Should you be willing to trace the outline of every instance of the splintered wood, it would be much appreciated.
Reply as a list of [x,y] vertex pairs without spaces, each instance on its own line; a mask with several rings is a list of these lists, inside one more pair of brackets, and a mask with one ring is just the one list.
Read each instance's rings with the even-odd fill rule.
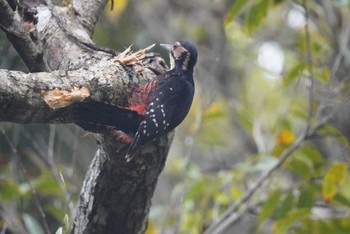
[[65,90],[62,90],[57,88],[50,90],[46,91],[42,91],[41,94],[42,95],[45,102],[53,109],[57,109],[69,106],[70,105],[75,102],[80,102],[84,100],[86,98],[90,96],[90,93],[87,87],[73,87]]
[[[113,61],[114,62],[118,61],[126,65],[137,65],[137,61],[138,62],[145,57],[147,51],[151,49],[156,45],[154,44],[151,45],[134,53],[131,50],[131,46],[133,45],[130,46],[124,51],[116,56]],[[142,67],[140,66],[136,66],[134,70],[138,73],[142,71]]]

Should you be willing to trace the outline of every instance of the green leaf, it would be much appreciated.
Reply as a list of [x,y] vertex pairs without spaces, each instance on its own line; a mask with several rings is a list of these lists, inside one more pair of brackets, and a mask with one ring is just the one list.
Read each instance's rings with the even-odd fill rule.
[[306,67],[306,64],[302,62],[297,64],[287,71],[283,78],[283,83],[286,87],[287,86],[295,80],[301,76],[301,74]]
[[292,191],[285,196],[278,208],[275,214],[276,219],[279,219],[285,217],[288,212],[294,207],[294,196]]
[[[236,187],[232,187],[230,190],[230,196],[233,200],[237,200],[243,196],[244,194],[244,192],[240,189],[242,188]],[[221,192],[220,194],[222,194]]]
[[267,199],[264,203],[259,214],[258,219],[258,224],[259,226],[268,218],[273,215],[274,212],[280,200],[281,194],[281,192],[280,191],[277,191],[270,193],[268,198]]
[[345,181],[347,173],[347,164],[345,163],[334,163],[328,170],[324,178],[322,186],[322,196],[324,200],[328,202],[337,194],[339,186],[341,186]]
[[335,138],[346,146],[349,146],[349,143],[346,137],[337,129],[333,126],[329,124],[328,124],[323,127],[322,127],[320,131],[321,133],[330,137],[334,137]]
[[8,180],[0,180],[0,201],[11,200],[13,200],[19,197],[20,196],[20,192],[18,187],[16,183],[12,181]]
[[232,21],[241,11],[250,1],[244,0],[236,0],[231,7],[225,19],[225,24],[226,24]]
[[51,172],[47,171],[43,171],[39,177],[34,179],[31,181],[33,188],[37,190],[37,192],[41,193],[45,195],[58,195],[62,193],[61,189],[60,188],[59,181],[58,181],[52,176]]
[[302,220],[308,217],[310,213],[310,210],[308,209],[297,209],[289,211],[285,218],[279,220],[274,223],[273,228],[273,233],[276,234],[283,234],[287,233],[288,229],[292,226],[293,223],[299,220]]
[[313,163],[312,162],[309,158],[297,155],[299,156],[297,157],[292,157],[287,166],[290,170],[294,172],[300,176],[305,179],[307,179],[311,178],[314,173]]
[[231,119],[228,110],[229,110],[228,103],[222,100],[217,100],[210,105],[207,109],[203,111],[202,119],[202,123],[200,131],[198,135],[198,141],[202,146],[206,147],[211,146],[209,147],[216,146],[227,146],[231,145],[230,136],[231,132],[230,123]]
[[[334,196],[333,200],[345,206],[349,206],[350,208],[350,202],[349,198],[342,193],[338,193]],[[346,195],[348,195],[347,193]]]
[[319,72],[316,74],[316,78],[318,78],[321,82],[326,83],[330,80],[330,72],[328,68],[327,67],[323,67],[323,69]]
[[318,149],[316,149],[313,147],[309,145],[305,145],[301,150],[302,156],[308,158],[314,165],[314,167],[319,165],[323,164],[323,160],[324,161]]
[[308,189],[306,190],[302,190],[299,197],[297,204],[297,207],[300,208],[310,209],[314,206],[315,198],[315,191],[312,189]]
[[50,203],[49,203],[44,206],[45,210],[47,213],[48,214],[54,218],[58,221],[59,221],[63,218],[62,217],[65,213],[63,209],[61,208],[57,208],[54,204]]
[[332,222],[335,227],[335,230],[337,230],[339,234],[340,233],[350,233],[350,219],[348,218],[342,218],[344,219],[338,218],[340,219],[334,219],[333,222]]
[[261,22],[266,16],[268,9],[270,6],[271,0],[261,0],[255,4],[251,7],[245,20],[245,26],[246,28],[248,33],[250,34],[259,26]]
[[253,126],[253,114],[247,111],[247,110],[244,110],[236,112],[236,116],[235,117],[247,130],[251,130]]

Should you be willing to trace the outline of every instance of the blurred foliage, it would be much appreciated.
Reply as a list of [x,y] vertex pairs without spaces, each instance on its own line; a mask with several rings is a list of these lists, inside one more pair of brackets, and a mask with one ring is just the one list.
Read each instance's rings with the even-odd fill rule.
[[[186,37],[198,46],[199,58],[196,73],[196,96],[190,112],[183,124],[176,131],[176,138],[154,196],[147,233],[201,233],[222,214],[228,206],[241,198],[254,187],[261,174],[276,166],[282,153],[289,148],[306,128],[314,126],[340,104],[350,93],[349,49],[350,2],[342,0],[306,1],[310,19],[305,19],[305,9],[302,1],[272,0],[253,0],[217,1],[203,0],[175,1],[151,0],[139,1],[115,0],[113,9],[108,5],[95,31],[94,40],[97,44],[121,50],[133,43],[135,48],[142,48],[155,42],[172,42]],[[250,208],[232,224],[227,233],[350,233],[350,178],[349,171],[350,105],[344,105],[340,111],[329,123],[318,130],[316,134],[298,147],[248,202],[243,204]],[[72,213],[86,169],[95,149],[92,137],[84,137],[81,131],[73,127],[23,126],[8,124],[0,124],[0,229],[15,233],[39,233],[45,231],[45,222],[52,232],[65,233],[69,226],[68,215]],[[0,36],[1,48],[0,64],[2,68],[25,70],[10,48],[4,38]],[[304,31],[307,22],[308,34]],[[167,54],[159,51],[166,59]],[[310,100],[310,90],[314,93]],[[308,48],[307,37],[311,42]]]
[[[236,0],[227,10],[222,22],[227,40],[227,47],[236,52],[228,55],[226,61],[234,72],[226,74],[225,82],[219,84],[228,88],[233,83],[240,86],[229,92],[219,92],[214,95],[206,93],[208,88],[204,89],[205,81],[200,82],[200,88],[189,115],[178,135],[183,136],[185,148],[175,152],[173,157],[184,158],[185,163],[177,174],[181,175],[180,184],[176,186],[172,193],[173,204],[180,205],[174,218],[170,218],[174,210],[164,210],[155,220],[160,224],[159,233],[176,228],[182,233],[202,233],[228,206],[236,201],[252,188],[260,174],[275,166],[280,155],[291,145],[307,126],[311,127],[328,114],[330,105],[333,109],[350,93],[348,88],[341,93],[337,93],[337,89],[345,86],[348,78],[341,66],[334,71],[333,59],[338,52],[331,35],[326,33],[324,28],[325,12],[320,12],[321,3],[307,2],[310,15],[317,14],[308,19],[308,36],[311,42],[308,49],[304,25],[306,21],[302,2],[252,0],[248,1]],[[307,141],[291,154],[282,167],[275,171],[269,182],[245,205],[251,207],[251,217],[248,221],[241,218],[231,227],[230,233],[312,233],[349,233],[349,194],[345,189],[350,180],[347,171],[349,167],[348,136],[344,135],[347,127],[338,122],[336,125],[328,124],[318,131],[314,138]],[[265,43],[276,45],[283,50],[283,69],[276,71],[268,68],[269,63],[279,62],[270,56],[271,61],[261,61],[262,47]],[[180,161],[170,158],[166,170],[166,174],[174,174],[173,168]],[[313,97],[311,107],[309,97],[310,75],[313,79]],[[312,69],[310,72],[307,57],[311,51]],[[350,12],[344,11],[340,17],[349,16]],[[251,141],[256,146],[255,150],[248,146]],[[334,2],[335,12],[340,3]],[[161,221],[161,217],[165,217],[169,222]],[[300,21],[298,25],[294,24],[293,20]],[[310,112],[312,117],[308,119]]]

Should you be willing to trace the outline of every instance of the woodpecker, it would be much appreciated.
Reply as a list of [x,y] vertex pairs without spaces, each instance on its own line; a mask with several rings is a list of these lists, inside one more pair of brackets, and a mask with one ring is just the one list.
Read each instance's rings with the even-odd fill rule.
[[151,81],[141,86],[134,90],[129,101],[129,107],[124,107],[116,106],[100,102],[89,102],[77,103],[78,120],[75,122],[86,130],[93,129],[93,126],[107,126],[112,127],[121,131],[127,135],[127,137],[121,137],[126,143],[130,143],[126,156],[127,161],[130,161],[139,147],[151,141],[156,138],[169,132],[178,126],[184,119],[188,113],[192,103],[195,89],[194,85],[193,76],[194,67],[197,60],[197,51],[195,46],[191,43],[187,41],[177,41],[173,45],[165,44],[160,44],[160,46],[168,50],[170,57],[171,69],[159,75]]

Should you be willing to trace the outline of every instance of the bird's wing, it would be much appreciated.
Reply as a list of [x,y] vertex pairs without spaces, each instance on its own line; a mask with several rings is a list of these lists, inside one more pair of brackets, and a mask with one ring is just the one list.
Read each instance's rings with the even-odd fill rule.
[[183,121],[188,112],[192,102],[194,89],[191,83],[175,81],[180,78],[174,76],[170,79],[173,79],[158,86],[153,95],[150,99],[150,103],[143,121],[141,123],[130,146],[126,156],[127,160],[131,160],[135,153],[138,146],[142,145],[154,139],[155,137],[160,136],[171,131]]
[[137,111],[140,115],[145,115],[148,106],[150,102],[150,99],[157,88],[159,86],[172,77],[170,72],[166,72],[159,75],[154,79],[139,87],[133,90],[132,96],[129,100],[130,109]]

